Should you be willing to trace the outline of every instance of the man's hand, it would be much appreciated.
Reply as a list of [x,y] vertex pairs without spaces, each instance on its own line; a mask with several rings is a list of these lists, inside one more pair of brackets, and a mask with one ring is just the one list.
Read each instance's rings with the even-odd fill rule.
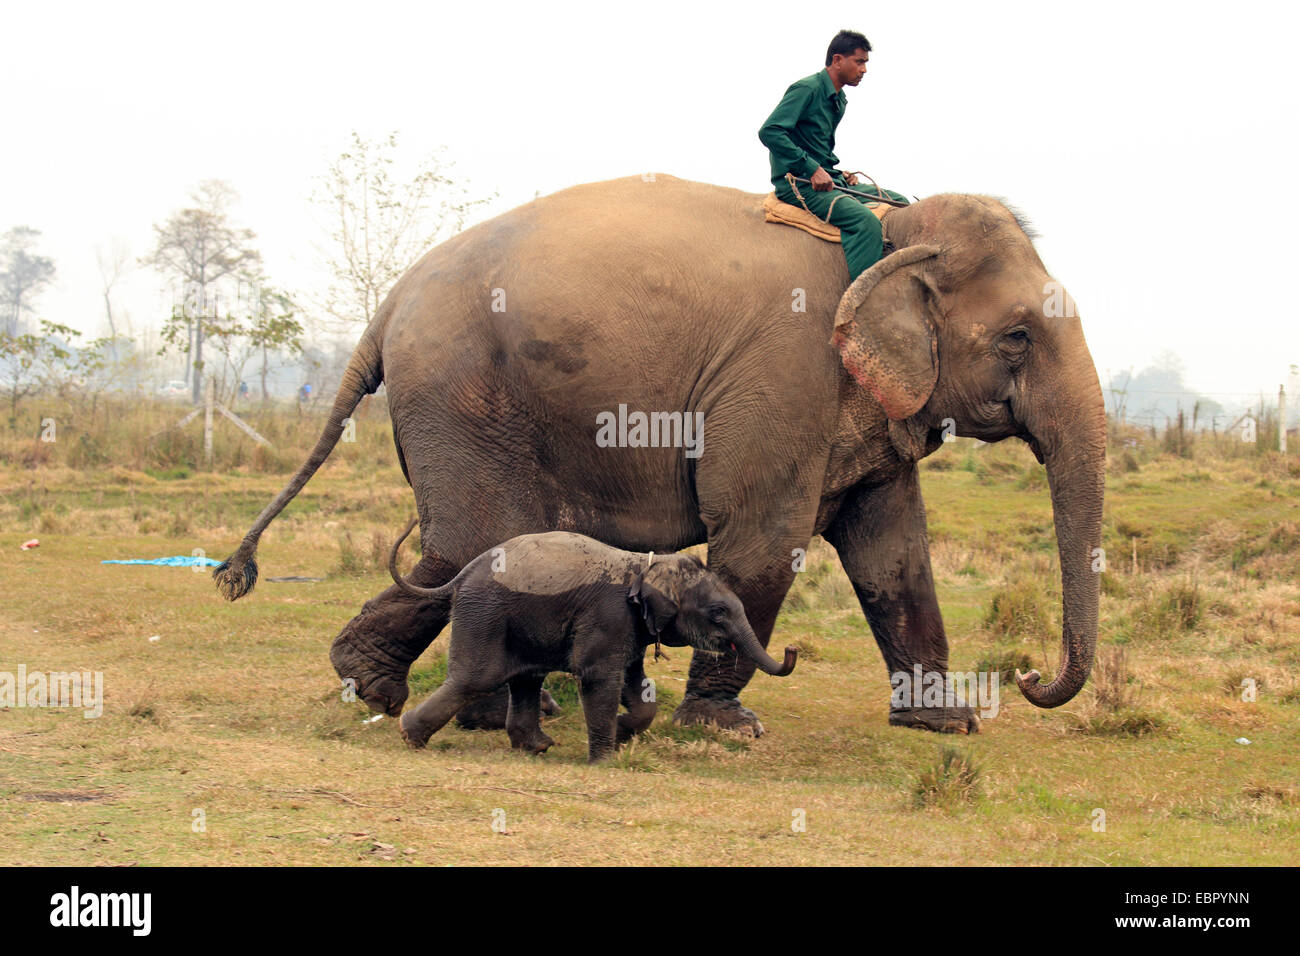
[[846,185],[851,187],[858,185],[858,179],[855,173],[848,173],[845,177],[845,181]]
[[810,178],[811,185],[815,191],[829,191],[832,187],[833,181],[830,175],[822,168],[818,167],[814,174]]

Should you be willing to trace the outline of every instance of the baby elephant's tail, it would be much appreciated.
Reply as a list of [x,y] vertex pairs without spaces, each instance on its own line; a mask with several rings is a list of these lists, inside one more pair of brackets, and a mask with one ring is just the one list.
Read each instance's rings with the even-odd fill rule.
[[441,603],[445,603],[449,613],[455,579],[437,588],[425,588],[412,584],[403,578],[398,569],[397,556],[401,545],[409,535],[418,521],[418,515],[413,517],[391,548],[389,559],[390,574],[397,585],[408,594]]

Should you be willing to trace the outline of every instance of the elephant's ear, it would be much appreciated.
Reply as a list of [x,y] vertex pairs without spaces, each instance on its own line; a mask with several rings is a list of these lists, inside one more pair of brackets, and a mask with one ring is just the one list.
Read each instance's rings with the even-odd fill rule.
[[678,612],[678,604],[667,595],[656,588],[639,575],[632,585],[627,598],[632,604],[640,606],[647,628],[651,635],[657,637],[672,623]]
[[935,246],[909,246],[886,257],[859,276],[844,294],[837,310],[832,344],[839,350],[845,370],[881,404],[889,420],[898,422],[916,413],[930,397],[938,377],[937,331],[928,313],[939,294],[925,270],[924,261],[940,252]]

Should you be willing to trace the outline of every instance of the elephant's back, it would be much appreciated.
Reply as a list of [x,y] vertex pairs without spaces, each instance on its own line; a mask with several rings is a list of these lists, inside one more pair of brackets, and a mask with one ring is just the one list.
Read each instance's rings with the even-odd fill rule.
[[[469,344],[500,362],[516,354],[554,366],[561,373],[577,371],[582,360],[575,349],[619,348],[636,339],[698,339],[724,331],[743,340],[790,318],[791,289],[804,289],[808,313],[832,313],[848,277],[840,247],[764,221],[761,194],[659,174],[578,185],[541,198],[479,224],[432,250],[405,274],[391,293],[392,311],[385,338],[385,369],[406,352],[425,353],[435,343],[452,343],[461,354]],[[710,329],[699,324],[706,319],[718,323]],[[800,316],[805,328],[811,314]]]
[[525,249],[543,254],[547,260],[595,270],[616,279],[622,275],[633,281],[642,276],[652,281],[660,274],[678,273],[683,278],[705,278],[721,287],[760,285],[784,264],[794,268],[832,264],[842,260],[839,246],[815,240],[800,231],[765,223],[762,194],[655,173],[580,185],[537,200],[534,215],[537,228],[523,235]]
[[501,583],[521,593],[554,594],[569,592],[595,584],[621,583],[629,574],[630,564],[636,556],[581,534],[561,531],[553,531],[517,536],[502,544],[502,567],[499,577]]

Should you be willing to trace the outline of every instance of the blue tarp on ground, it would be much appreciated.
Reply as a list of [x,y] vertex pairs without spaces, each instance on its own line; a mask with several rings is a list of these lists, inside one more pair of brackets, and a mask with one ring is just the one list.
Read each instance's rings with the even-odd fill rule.
[[205,557],[187,556],[173,556],[151,559],[105,560],[100,564],[149,565],[155,565],[181,567],[204,566],[216,566],[221,563],[217,560]]

